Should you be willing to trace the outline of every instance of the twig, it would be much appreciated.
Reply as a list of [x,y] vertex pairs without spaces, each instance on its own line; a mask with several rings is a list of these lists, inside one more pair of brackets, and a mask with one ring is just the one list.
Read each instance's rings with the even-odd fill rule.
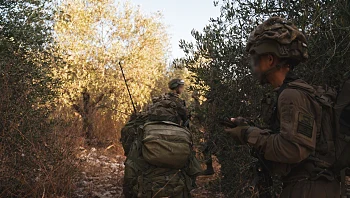
[[43,193],[42,198],[46,197],[45,196],[45,187]]

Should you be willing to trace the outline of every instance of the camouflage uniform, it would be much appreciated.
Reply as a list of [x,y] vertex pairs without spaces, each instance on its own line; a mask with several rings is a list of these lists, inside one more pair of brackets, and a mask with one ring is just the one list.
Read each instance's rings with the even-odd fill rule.
[[[188,115],[185,102],[181,99],[179,97],[178,91],[174,90],[180,85],[184,85],[182,79],[175,79],[169,82],[169,88],[174,91],[152,99],[153,104],[147,108],[147,119],[143,124],[139,124],[144,127],[137,127],[137,137],[131,146],[130,153],[129,151],[125,165],[124,188],[124,194],[126,198],[142,197],[147,198],[158,198],[162,197],[183,198],[191,198],[190,190],[194,188],[195,176],[202,171],[200,165],[192,152],[189,157],[188,161],[184,167],[180,169],[176,168],[171,168],[155,164],[148,161],[143,150],[145,147],[145,134],[147,131],[144,124],[150,121],[170,121],[182,125],[188,120]],[[177,146],[178,142],[175,143]]]
[[317,140],[317,119],[320,114],[320,107],[317,101],[301,90],[283,87],[293,83],[301,83],[305,88],[314,89],[303,81],[294,77],[290,74],[286,79],[279,91],[278,102],[275,108],[276,114],[271,118],[270,128],[264,130],[254,127],[250,127],[247,131],[247,141],[249,145],[257,149],[264,154],[264,158],[270,162],[270,171],[275,174],[282,175],[283,191],[280,197],[315,197],[319,198],[326,197],[339,197],[339,183],[334,177],[328,166],[323,166],[314,161],[311,156],[315,152]]
[[178,114],[179,120],[181,121],[182,125],[188,120],[188,112],[186,106],[186,102],[179,97],[179,94],[178,94],[171,92],[167,94],[169,95],[171,101],[174,101],[176,104],[176,110]]
[[[274,111],[269,124],[269,129],[264,130],[256,127],[248,127],[241,132],[243,132],[242,139],[252,147],[259,151],[269,163],[271,172],[282,176],[283,187],[282,198],[316,197],[321,198],[339,197],[340,193],[339,184],[330,169],[335,158],[323,158],[319,156],[334,156],[334,147],[326,141],[319,139],[320,135],[322,107],[316,100],[314,95],[315,91],[313,87],[300,79],[289,71],[282,85],[276,90],[278,100],[274,107]],[[308,57],[306,39],[304,35],[290,21],[277,17],[272,17],[256,28],[251,34],[248,40],[247,46],[247,50],[252,56],[257,55],[272,54],[280,58],[282,64],[289,65],[290,70],[300,62],[305,61]],[[260,77],[263,83],[267,81],[266,75],[284,65],[278,65],[262,73]],[[324,149],[327,153],[319,153]]]
[[149,110],[148,120],[151,121],[169,121],[178,124],[182,126],[185,124],[188,119],[188,113],[186,107],[185,101],[181,99],[180,100],[179,94],[174,93],[170,92],[171,93],[164,94],[158,97],[156,97],[152,99],[153,103],[150,107]]
[[177,90],[178,90],[180,86],[184,86],[184,80],[180,79],[172,79],[168,84],[169,89],[173,91],[167,94],[170,98],[170,100],[174,101],[176,104],[176,110],[178,115],[184,124],[188,119],[188,114],[185,101],[180,98],[179,95],[180,92],[176,91]]

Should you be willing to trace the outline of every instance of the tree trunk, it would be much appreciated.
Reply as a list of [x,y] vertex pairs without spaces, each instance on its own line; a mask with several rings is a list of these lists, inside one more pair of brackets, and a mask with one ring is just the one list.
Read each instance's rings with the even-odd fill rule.
[[94,130],[93,121],[93,116],[94,112],[98,109],[97,104],[103,99],[104,95],[105,94],[102,94],[98,97],[97,97],[95,101],[92,101],[90,95],[87,90],[88,89],[84,89],[82,93],[83,104],[82,106],[78,104],[73,104],[73,108],[79,113],[82,118],[83,124],[83,133],[85,137],[87,140],[91,140],[93,136],[93,128]]
[[90,104],[90,95],[87,91],[86,89],[85,89],[82,94],[83,96],[83,108],[84,116],[82,117],[83,119],[83,132],[85,133],[85,137],[89,140],[91,140],[93,132],[92,111],[93,112],[89,104]]

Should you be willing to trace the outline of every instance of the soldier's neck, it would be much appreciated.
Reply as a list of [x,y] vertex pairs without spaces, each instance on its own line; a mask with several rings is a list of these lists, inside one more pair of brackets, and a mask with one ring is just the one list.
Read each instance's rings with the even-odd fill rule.
[[273,76],[272,74],[268,80],[271,85],[275,88],[280,87],[283,83],[286,77],[286,75],[282,75],[278,73],[275,73]]
[[290,70],[288,67],[283,67],[281,68],[275,72],[271,73],[267,78],[270,84],[275,88],[280,87],[283,83],[286,78],[287,75]]

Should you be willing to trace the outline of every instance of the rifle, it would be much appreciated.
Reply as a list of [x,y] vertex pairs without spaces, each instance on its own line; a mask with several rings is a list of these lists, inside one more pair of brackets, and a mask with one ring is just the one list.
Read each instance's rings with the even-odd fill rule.
[[273,184],[273,181],[271,176],[269,172],[268,165],[267,167],[266,161],[256,149],[252,148],[251,148],[250,152],[252,156],[258,159],[259,160],[254,163],[254,178],[249,187],[249,191],[253,192],[257,189],[259,193],[259,197],[262,198],[271,198],[272,196],[270,192],[270,188]]
[[126,78],[125,79],[125,75],[120,61],[119,64],[122,74],[125,84],[127,88],[128,93],[133,107],[134,113],[137,114],[137,112],[133,101],[132,96],[129,89]]
[[[250,148],[250,152],[251,156],[259,160],[254,163],[253,170],[254,174],[254,178],[249,187],[249,191],[253,192],[256,190],[258,190],[260,198],[271,198],[272,196],[269,189],[273,184],[273,181],[271,175],[270,176],[268,165],[266,164],[267,162],[256,149],[252,148]],[[232,128],[234,128],[238,126],[230,120],[230,119],[226,117],[227,118],[219,118],[218,123],[219,121],[219,124],[225,127]]]

